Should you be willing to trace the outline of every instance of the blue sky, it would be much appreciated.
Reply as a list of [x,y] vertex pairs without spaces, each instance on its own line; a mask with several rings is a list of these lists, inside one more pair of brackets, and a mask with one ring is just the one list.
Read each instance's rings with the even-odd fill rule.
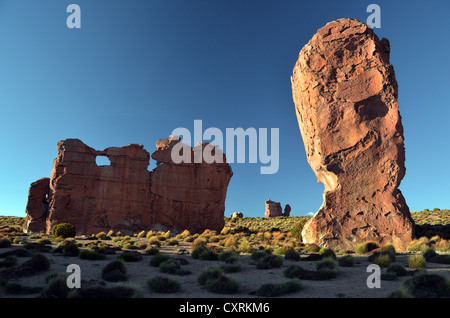
[[[50,175],[58,141],[67,138],[78,138],[96,150],[139,142],[152,154],[157,139],[166,137],[177,127],[193,128],[195,119],[202,119],[203,127],[234,128],[280,128],[280,165],[278,173],[271,175],[259,175],[260,164],[232,164],[234,174],[228,189],[225,215],[241,210],[246,216],[263,216],[266,198],[292,206],[291,215],[304,215],[318,210],[322,202],[323,185],[319,184],[307,161],[294,110],[291,92],[290,77],[299,52],[317,30],[330,21],[345,17],[367,21],[367,4],[376,3],[381,6],[381,29],[375,30],[379,37],[387,37],[391,43],[391,62],[394,66],[399,87],[399,104],[405,131],[406,162],[407,172],[400,187],[411,210],[450,208],[450,171],[447,167],[450,155],[448,121],[450,114],[448,100],[450,65],[449,61],[450,41],[447,24],[450,5],[448,1],[375,1],[171,0],[38,0],[0,0],[0,168],[0,215],[24,216],[28,189],[31,182]],[[82,29],[68,29],[66,25],[66,8],[71,2],[81,6]],[[152,159],[150,169],[156,165]]]

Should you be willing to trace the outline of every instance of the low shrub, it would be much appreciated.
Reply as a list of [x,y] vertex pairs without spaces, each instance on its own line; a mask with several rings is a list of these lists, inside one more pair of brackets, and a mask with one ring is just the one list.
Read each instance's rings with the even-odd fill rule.
[[234,255],[225,260],[225,264],[221,266],[224,272],[227,273],[232,273],[241,271],[241,263],[239,257],[240,256]]
[[380,254],[374,259],[373,263],[381,267],[381,268],[385,268],[389,266],[391,263],[391,259],[389,256],[389,255],[384,254]]
[[206,290],[213,293],[224,294],[233,294],[237,293],[239,289],[239,285],[237,281],[234,279],[222,275],[215,279],[210,279],[206,282],[205,286]]
[[191,272],[186,270],[181,269],[181,262],[177,259],[170,259],[160,263],[159,268],[160,272],[163,273],[178,275],[186,275],[191,274]]
[[336,277],[338,273],[338,269],[331,269],[324,265],[321,265],[319,270],[314,271],[301,268],[301,267],[296,265],[292,265],[284,270],[284,275],[288,278],[297,278],[307,280],[318,280],[316,281],[324,280],[328,280]]
[[336,255],[334,251],[332,249],[326,248],[322,248],[319,250],[319,254],[323,257],[327,258],[330,257],[334,259],[336,259]]
[[99,253],[95,251],[91,250],[83,250],[79,252],[78,256],[80,259],[91,260],[104,260],[106,257],[106,255],[102,253]]
[[56,274],[58,275],[53,275],[48,281],[42,292],[42,297],[47,298],[67,298],[70,292],[70,290],[67,285],[66,276],[61,274]]
[[159,253],[159,249],[157,247],[153,246],[148,246],[145,250],[144,252],[148,255],[155,255]]
[[120,260],[114,260],[106,265],[103,269],[102,272],[102,279],[106,281],[113,282],[117,282],[126,281],[127,279],[127,270],[125,264]]
[[368,253],[369,252],[380,247],[379,246],[376,242],[366,242],[358,245],[357,246],[355,250],[355,253],[360,254]]
[[11,246],[12,244],[10,240],[6,238],[2,238],[1,240],[0,238],[0,248],[7,248]]
[[437,254],[433,248],[428,248],[423,254],[427,262],[445,264],[450,264],[450,255],[443,255]]
[[407,248],[407,251],[413,252],[420,251],[425,251],[429,246],[429,241],[427,237],[422,237],[418,239],[416,239],[410,242]]
[[393,293],[390,297],[396,297],[409,298],[413,297],[418,298],[429,298],[450,297],[450,282],[442,276],[435,274],[422,273],[422,274],[415,275],[405,280],[402,284],[399,291]]
[[136,262],[142,260],[142,255],[138,252],[123,252],[121,255],[117,256],[117,259],[120,259],[126,262]]
[[417,255],[413,255],[409,256],[408,261],[409,267],[414,269],[418,269],[425,268],[426,266],[426,260],[424,256],[420,254],[415,254]]
[[338,261],[339,266],[344,267],[352,267],[354,264],[354,258],[350,255],[345,255],[347,256],[340,257]]
[[276,297],[292,293],[297,291],[301,289],[301,283],[299,279],[295,278],[292,280],[284,283],[274,284],[271,283],[262,285],[256,292],[256,295],[264,297]]
[[159,267],[161,263],[170,259],[170,257],[164,254],[161,254],[159,253],[155,255],[151,258],[150,265],[155,267]]
[[106,286],[98,285],[84,287],[78,290],[74,296],[74,298],[100,298],[113,299],[134,298],[138,298],[142,297],[142,291],[139,286],[120,282],[121,283],[115,283],[107,287]]
[[207,247],[203,245],[197,245],[193,250],[191,254],[192,258],[196,259],[205,260],[218,260],[218,255],[213,251]]
[[288,260],[296,260],[294,261],[300,260],[300,254],[293,249],[291,249],[285,253],[285,259]]
[[180,290],[180,285],[178,281],[174,280],[164,277],[157,276],[157,277],[152,278],[147,281],[147,284],[151,291],[158,293],[175,293]]
[[80,251],[79,250],[78,244],[73,240],[63,240],[59,245],[57,249],[62,251],[64,256],[70,256],[75,257],[73,256],[78,256]]
[[318,245],[314,244],[308,244],[304,246],[303,249],[305,252],[316,253],[320,251],[320,247]]
[[295,224],[290,233],[292,237],[300,241],[302,241],[302,237],[301,233],[305,224],[307,223],[308,219],[309,218],[302,218],[302,219],[295,223]]
[[281,267],[283,263],[283,259],[281,256],[275,255],[266,255],[266,256],[260,259],[257,265],[257,268],[260,269],[266,269],[277,268]]
[[251,255],[251,259],[257,261],[258,261],[265,257],[272,254],[271,253],[269,250],[265,249],[266,250],[261,250],[253,251]]
[[61,238],[75,237],[76,233],[76,228],[72,225],[69,223],[62,223],[54,225],[51,231],[53,237],[63,237]]
[[387,273],[391,273],[395,275],[397,277],[407,276],[408,274],[408,272],[401,264],[397,263],[393,263],[389,265],[386,271]]
[[223,270],[219,267],[216,267],[212,268],[208,268],[203,271],[198,277],[197,280],[200,285],[205,285],[208,280],[212,279],[216,279],[221,276],[223,275]]

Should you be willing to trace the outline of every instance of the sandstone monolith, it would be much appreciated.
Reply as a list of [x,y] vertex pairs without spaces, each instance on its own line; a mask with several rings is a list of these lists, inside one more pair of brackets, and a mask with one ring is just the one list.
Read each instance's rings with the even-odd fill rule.
[[390,63],[390,45],[387,39],[380,40],[373,31],[365,24],[353,19],[338,19],[321,28],[301,50],[291,78],[295,109],[308,161],[319,181],[325,185],[323,204],[317,213],[304,227],[302,236],[305,243],[313,243],[332,248],[353,248],[361,242],[374,241],[381,244],[392,243],[397,249],[404,249],[414,236],[414,224],[404,197],[398,188],[405,173],[405,155],[403,129],[397,103],[398,90],[393,67]]

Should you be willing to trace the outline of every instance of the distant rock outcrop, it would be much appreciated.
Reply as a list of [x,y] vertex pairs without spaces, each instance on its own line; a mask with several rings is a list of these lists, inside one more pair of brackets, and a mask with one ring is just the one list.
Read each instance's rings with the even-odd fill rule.
[[[210,229],[219,231],[223,228],[226,192],[232,173],[231,168],[224,159],[223,163],[173,163],[170,154],[172,148],[179,140],[159,140],[153,158],[158,161],[158,166],[151,172],[147,170],[149,164],[150,154],[140,145],[129,145],[121,148],[113,147],[98,151],[86,145],[78,139],[66,139],[57,144],[58,155],[54,162],[50,180],[45,178],[33,183],[30,189],[27,207],[27,219],[24,224],[24,230],[35,232],[43,231],[49,234],[54,224],[68,222],[75,226],[78,234],[88,234],[111,230],[127,233],[153,229],[168,229],[176,231],[187,229],[194,233]],[[106,156],[112,163],[108,166],[97,166],[96,156]]]
[[230,217],[231,219],[236,218],[243,218],[243,213],[241,212],[235,212],[231,214]]
[[281,202],[276,202],[269,199],[264,203],[266,204],[265,215],[266,218],[282,216],[290,216],[290,213],[291,209],[288,203],[287,205],[286,205],[284,214],[280,203]]
[[389,62],[390,47],[387,39],[380,40],[368,26],[354,19],[341,19],[329,23],[318,31],[302,49],[293,71],[292,88],[296,113],[308,160],[319,181],[325,185],[323,206],[305,226],[302,233],[304,242],[335,248],[353,248],[359,243],[370,240],[382,243],[392,243],[397,248],[404,249],[414,236],[414,223],[402,194],[398,188],[405,173],[405,156],[403,130],[397,102],[398,89],[393,67]]

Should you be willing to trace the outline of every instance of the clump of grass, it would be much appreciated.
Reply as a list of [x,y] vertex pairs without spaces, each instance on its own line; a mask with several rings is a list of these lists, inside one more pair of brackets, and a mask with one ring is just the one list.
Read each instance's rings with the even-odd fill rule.
[[283,259],[281,256],[275,255],[267,255],[265,256],[258,261],[257,268],[260,269],[266,269],[277,268],[281,267],[283,263]]
[[0,248],[7,248],[11,246],[12,244],[12,243],[9,239],[5,238],[1,238],[0,241]]
[[433,248],[428,248],[423,254],[427,262],[445,264],[450,264],[450,255],[443,255],[437,254]]
[[117,259],[120,259],[126,262],[136,262],[142,260],[142,255],[138,252],[123,252],[121,255],[117,256]]
[[300,254],[293,249],[291,249],[285,253],[285,259],[288,260],[300,260]]
[[245,238],[243,239],[242,239],[238,247],[238,251],[244,253],[252,253],[254,249],[252,244]]
[[354,264],[354,258],[350,255],[345,255],[347,256],[340,257],[338,261],[339,266],[344,267],[352,267]]
[[120,260],[114,260],[106,265],[103,269],[102,272],[102,279],[111,282],[115,282],[126,281],[127,279],[127,270],[125,264]]
[[68,223],[61,223],[53,226],[51,232],[53,237],[63,237],[61,238],[75,237],[76,233],[76,229],[72,224]]
[[336,277],[338,274],[338,265],[335,260],[331,257],[326,257],[316,264],[316,269],[319,274],[320,275],[324,278],[330,279]]
[[425,268],[426,266],[426,260],[424,256],[420,254],[415,254],[417,255],[413,255],[409,256],[408,261],[409,267],[414,269],[418,269]]
[[318,245],[314,244],[306,244],[303,248],[303,249],[305,252],[316,253],[320,251],[320,247]]
[[396,253],[395,248],[391,245],[387,245],[374,252],[368,257],[368,261],[373,262],[373,263],[378,265],[383,268],[389,266],[391,262],[395,262],[396,258]]
[[200,285],[205,285],[208,280],[215,279],[223,275],[223,270],[219,267],[216,267],[212,268],[208,268],[201,273],[198,277],[197,280]]
[[175,293],[180,290],[180,285],[178,281],[170,279],[166,277],[164,277],[156,276],[156,277],[149,279],[147,282],[148,287],[154,292],[159,293]]
[[69,256],[73,257],[78,256],[79,252],[79,248],[77,243],[75,240],[71,239],[65,239],[60,243],[55,251],[57,252],[61,251],[62,252],[64,256]]
[[222,265],[222,268],[225,273],[232,273],[241,271],[241,265],[240,260],[238,255],[234,255],[232,256],[227,258],[224,265]]
[[450,297],[450,283],[447,279],[442,276],[436,274],[420,273],[422,274],[415,275],[405,280],[402,284],[399,290],[391,294],[390,297],[411,298],[429,298]]
[[167,255],[158,253],[159,254],[154,255],[151,260],[150,263],[150,265],[155,267],[159,267],[161,263],[170,259],[171,258]]
[[301,233],[303,229],[304,226],[308,220],[307,218],[303,218],[296,222],[295,224],[291,231],[291,236],[296,239],[300,241],[302,241],[302,237]]
[[196,259],[205,260],[216,260],[218,259],[218,255],[213,251],[209,248],[203,245],[199,245],[194,248],[191,254],[192,258]]
[[380,254],[374,259],[373,263],[381,267],[381,268],[385,268],[389,266],[391,264],[391,260],[389,256],[390,255]]
[[80,259],[91,260],[104,260],[106,257],[106,255],[102,253],[99,253],[95,251],[91,250],[83,250],[79,252],[78,256]]
[[257,261],[258,261],[267,256],[272,254],[271,253],[270,250],[266,249],[262,250],[257,250],[252,252],[251,256],[250,256],[252,260]]
[[168,245],[172,246],[176,246],[180,244],[179,243],[177,239],[176,238],[172,238],[174,239],[170,239],[168,242]]
[[425,251],[430,246],[429,241],[427,237],[421,237],[418,239],[414,239],[416,240],[411,241],[407,248],[407,251],[414,252],[421,251]]
[[134,298],[138,298],[142,297],[142,291],[140,287],[136,285],[122,282],[118,282],[110,285],[108,287],[100,285],[95,285],[82,288],[78,290],[74,296],[74,298],[104,298],[111,299]]
[[155,246],[148,246],[145,250],[144,252],[148,255],[155,255],[159,253],[159,249]]
[[160,247],[161,245],[161,244],[157,237],[155,236],[151,236],[148,240],[148,244],[151,245]]
[[42,297],[47,298],[67,298],[70,292],[70,289],[68,288],[66,280],[68,278],[64,275],[60,274],[56,274],[48,277],[47,284],[44,288],[42,292]]
[[31,276],[38,273],[48,270],[50,267],[50,262],[46,256],[41,253],[36,254],[30,259],[25,262],[19,266],[8,268],[2,271],[2,276],[6,278],[13,278],[27,276]]
[[326,258],[330,257],[334,259],[336,259],[336,255],[334,251],[332,249],[328,248],[321,248],[319,251],[319,255],[322,255],[322,257]]
[[324,258],[320,263],[316,264],[316,271],[309,270],[301,268],[300,266],[294,265],[289,266],[288,268],[284,270],[284,275],[288,278],[295,278],[307,280],[328,280],[333,278],[337,276],[338,272],[338,267],[335,261],[331,258]]
[[190,234],[189,230],[184,230],[184,231],[176,235],[175,238],[183,240],[187,237],[191,236],[191,232]]
[[293,280],[286,282],[277,284],[273,284],[271,283],[262,285],[256,292],[256,295],[264,297],[276,297],[288,294],[293,293],[301,289],[301,283],[299,279],[298,278],[294,278]]
[[181,262],[177,259],[170,259],[160,263],[159,268],[160,272],[169,274],[180,275],[186,275],[191,274],[191,272],[186,270],[181,269]]
[[409,275],[408,274],[408,272],[401,264],[397,263],[393,263],[389,265],[386,271],[386,273],[391,274],[396,276],[394,277],[400,277]]
[[369,252],[380,247],[379,246],[376,242],[366,242],[358,245],[357,246],[355,250],[355,253],[360,254],[368,253]]

